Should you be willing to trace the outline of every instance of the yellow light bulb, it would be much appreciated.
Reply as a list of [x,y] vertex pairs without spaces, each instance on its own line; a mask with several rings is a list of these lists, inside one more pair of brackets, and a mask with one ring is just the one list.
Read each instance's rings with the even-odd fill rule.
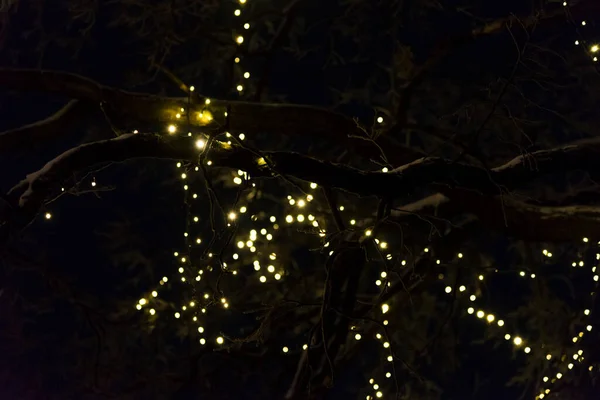
[[517,346],[520,346],[523,342],[521,338],[517,336],[513,339],[513,343]]

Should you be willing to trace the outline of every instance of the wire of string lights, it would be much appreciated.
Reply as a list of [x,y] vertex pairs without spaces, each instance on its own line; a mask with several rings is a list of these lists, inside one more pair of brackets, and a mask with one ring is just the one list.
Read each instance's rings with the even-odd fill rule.
[[[207,169],[211,167],[210,150],[215,140],[231,145],[245,141],[244,133],[234,137],[226,131],[217,139],[198,132],[192,132],[189,122],[191,118],[209,123],[217,111],[211,108],[211,99],[203,99],[203,109],[192,116],[192,107],[194,87],[189,86],[188,108],[182,107],[175,117],[182,123],[169,125],[166,129],[167,133],[192,137],[190,143],[199,150],[198,163],[180,162],[176,164],[182,184],[186,213],[183,249],[173,252],[178,274],[170,277],[165,276],[134,305],[136,309],[147,314],[150,319],[156,319],[161,314],[194,325],[199,345],[226,346],[227,338],[215,325],[208,322],[210,314],[228,311],[234,305],[219,285],[223,275],[234,277],[242,274],[236,262],[242,253],[254,258],[251,272],[245,271],[243,275],[261,283],[284,280],[286,275],[284,265],[278,263],[278,255],[271,243],[288,227],[306,227],[321,238],[325,238],[327,233],[311,205],[318,185],[308,182],[302,194],[290,193],[284,199],[285,218],[274,215],[261,215],[253,210],[252,200],[242,196],[236,198],[231,208],[220,210],[227,220],[220,252],[214,252],[214,236],[207,240],[201,234],[208,224],[213,235],[217,229],[214,215],[223,205],[208,182]],[[481,305],[481,283],[488,279],[493,271],[474,275],[457,286],[442,273],[438,279],[444,283],[444,292],[457,298],[465,316],[473,316],[485,323],[500,337],[511,343],[514,349],[528,355],[538,353],[543,354],[547,363],[536,399],[542,399],[551,393],[553,385],[578,366],[592,370],[594,366],[587,363],[581,343],[593,325],[585,323],[571,339],[573,345],[560,351],[532,345],[525,335],[517,331],[507,318],[501,318]],[[394,305],[386,302],[381,305],[378,328],[368,334],[381,345],[384,364],[380,375],[369,377],[370,388],[365,389],[367,399],[384,397],[384,382],[393,377],[395,356],[386,328],[389,324],[388,316]],[[574,45],[583,47],[593,63],[598,61],[599,45],[586,38],[587,20],[576,21],[569,10],[569,2],[564,2],[567,18],[576,25]],[[597,265],[587,265],[583,259],[574,259],[570,266],[585,273],[592,287],[589,304],[593,304],[599,278]],[[398,257],[387,239],[373,234],[372,227],[365,227],[363,233],[364,240],[372,240],[388,261]],[[161,292],[175,289],[175,285],[182,285],[185,293],[175,309],[160,301]],[[231,184],[243,188],[253,188],[252,177],[242,170],[231,173]],[[241,97],[245,92],[250,73],[245,71],[235,78],[234,89]],[[596,260],[600,260],[599,243],[583,237],[581,253],[594,252]],[[394,278],[383,269],[372,285],[382,289],[394,282]],[[250,22],[242,22],[233,39],[238,47],[246,43],[244,33],[251,29]],[[458,251],[452,260],[434,260],[439,265],[463,263],[464,255]],[[202,200],[210,205],[211,215],[208,219],[200,214],[197,204]],[[281,352],[307,351],[309,345],[305,343],[295,350],[291,344],[281,345]],[[247,0],[240,0],[233,13],[233,17],[239,19],[247,5]],[[535,274],[523,270],[513,272],[523,279],[537,279]],[[353,332],[354,341],[365,340],[367,332]],[[356,220],[349,216],[344,216],[344,206],[339,206],[340,215],[348,218],[350,225],[356,225]],[[592,307],[581,310],[584,319],[589,319],[593,312]],[[544,249],[542,255],[549,259],[553,257],[552,250]],[[53,214],[49,210],[42,216],[46,221],[52,220]],[[233,63],[243,65],[242,56],[236,56]],[[90,176],[90,186],[97,186],[96,177]],[[430,249],[424,247],[421,256],[427,257]],[[379,116],[375,122],[383,123],[383,117]],[[407,260],[398,260],[403,266]],[[326,248],[330,245],[326,242],[322,245]],[[381,172],[389,172],[386,167]]]

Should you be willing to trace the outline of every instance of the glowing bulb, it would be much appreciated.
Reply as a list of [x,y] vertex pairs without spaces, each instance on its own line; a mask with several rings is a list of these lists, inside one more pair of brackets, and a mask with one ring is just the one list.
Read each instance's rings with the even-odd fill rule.
[[223,344],[224,342],[224,341],[223,337],[218,337],[216,340],[217,344]]
[[521,338],[517,336],[517,337],[514,338],[513,342],[516,346],[520,346],[522,343],[523,342]]
[[48,220],[52,218],[52,214],[48,212],[46,213],[45,214],[45,218]]
[[168,128],[168,132],[172,134],[176,132],[176,128],[175,125],[169,125]]
[[199,139],[195,142],[195,146],[199,149],[203,149],[205,146],[205,141],[203,139]]
[[239,36],[236,38],[236,42],[239,44],[242,44],[244,40],[243,36]]

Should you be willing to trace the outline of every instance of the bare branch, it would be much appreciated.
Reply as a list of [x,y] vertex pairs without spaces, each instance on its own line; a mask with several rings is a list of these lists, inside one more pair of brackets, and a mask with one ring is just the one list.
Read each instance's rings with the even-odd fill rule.
[[487,196],[481,196],[472,192],[455,190],[445,190],[446,194],[438,193],[427,197],[392,212],[392,219],[404,219],[407,211],[420,213],[426,215],[430,213],[440,217],[449,216],[465,213],[476,215],[487,228],[521,239],[536,241],[557,242],[572,240],[574,236],[587,237],[597,237],[600,233],[600,207],[579,205],[567,206],[538,206],[519,201],[509,197]]
[[[263,152],[263,156],[268,162],[260,158],[253,152],[240,147],[218,142],[214,145],[210,158],[212,165],[244,170],[254,177],[284,175],[365,196],[377,196],[381,198],[399,198],[418,188],[427,188],[437,189],[461,205],[471,207],[480,216],[487,216],[490,224],[501,227],[504,220],[500,199],[492,197],[501,194],[500,189],[507,190],[517,188],[545,174],[566,172],[570,170],[587,169],[593,177],[600,168],[600,139],[595,139],[518,157],[505,164],[490,171],[475,166],[457,163],[441,158],[423,158],[387,173],[364,171],[294,153],[280,152]],[[155,158],[197,160],[198,154],[191,137],[163,136],[148,134],[131,134],[108,140],[85,144],[67,151],[11,189],[8,195],[9,200],[32,219],[56,187],[73,173],[102,163],[122,161],[135,158]],[[574,226],[569,232],[571,238],[575,234],[588,234],[600,232],[600,227],[594,209],[576,208],[562,209],[554,215],[551,208],[538,209],[536,226],[550,236],[548,227],[553,215],[562,223],[575,214],[582,227]],[[521,221],[532,226],[535,219],[535,207],[517,203],[504,197],[502,201],[514,208],[507,211],[507,221]],[[521,235],[526,235],[529,230],[522,229]]]
[[72,100],[54,114],[43,120],[0,133],[0,152],[4,153],[15,152],[21,152],[29,150],[33,147],[42,145],[47,142],[52,141],[65,134],[70,126],[92,110],[91,104],[77,100]]
[[217,129],[228,123],[230,133],[243,133],[248,136],[264,133],[317,138],[345,147],[366,159],[380,160],[380,146],[390,153],[389,162],[396,166],[404,164],[422,156],[422,154],[392,142],[383,136],[377,144],[359,138],[362,134],[354,121],[340,114],[315,107],[299,105],[267,104],[211,99],[209,105],[205,104],[205,98],[193,99],[191,106],[188,98],[164,97],[125,91],[106,86],[87,78],[74,74],[62,72],[25,69],[0,69],[0,86],[10,89],[51,93],[102,104],[109,115],[116,120],[134,120],[140,123],[159,124],[175,124],[183,122],[177,116],[182,108],[195,116],[207,110],[212,113],[213,120],[190,118],[190,126],[208,129]]

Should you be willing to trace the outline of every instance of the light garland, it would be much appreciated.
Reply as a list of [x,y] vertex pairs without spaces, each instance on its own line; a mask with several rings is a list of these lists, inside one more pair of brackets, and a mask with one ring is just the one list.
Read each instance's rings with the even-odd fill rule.
[[[218,268],[234,276],[238,275],[238,270],[232,267],[242,256],[254,258],[252,268],[256,282],[264,284],[285,279],[286,269],[278,263],[279,255],[273,251],[261,252],[261,247],[269,248],[269,243],[277,239],[283,229],[301,228],[322,238],[327,237],[327,232],[311,208],[317,184],[311,182],[303,196],[288,194],[284,203],[285,217],[280,222],[276,215],[254,220],[249,211],[252,205],[248,203],[239,204],[226,213],[229,230],[248,225],[253,226],[260,222],[261,227],[254,227],[246,232],[234,231],[235,237],[230,243],[233,251],[226,260],[216,260],[215,254],[207,252],[206,259],[215,261],[213,265],[208,262],[200,268],[193,268],[189,249],[206,244],[200,235],[191,235],[194,224],[199,224],[202,216],[190,214],[183,235],[186,245],[186,251],[175,251],[173,255],[178,265],[176,278],[162,277],[158,284],[134,305],[137,310],[147,312],[149,319],[157,319],[160,306],[158,300],[161,292],[174,282],[185,283],[194,292],[196,288],[195,282],[201,282],[207,274],[215,270],[215,264],[220,264]],[[541,387],[535,399],[541,400],[551,392],[551,387],[578,363],[583,363],[585,359],[582,348],[576,348],[567,355],[554,354],[535,347],[526,339],[506,326],[506,321],[476,305],[478,299],[477,292],[470,291],[468,285],[461,285],[456,288],[448,284],[443,291],[467,303],[463,309],[467,315],[473,316],[504,332],[504,339],[511,342],[514,348],[526,354],[543,352],[548,363],[547,370],[554,370],[542,378]],[[209,311],[216,308],[228,309],[233,305],[227,297],[216,298],[216,293],[195,293],[192,298],[180,303],[177,309],[170,310],[173,317],[194,323],[199,336],[198,343],[202,345],[212,342],[219,346],[226,344],[226,338],[219,332],[208,332],[202,320]],[[191,188],[192,182],[203,173],[199,166],[186,166],[179,162],[176,167],[184,170],[179,176],[188,202],[195,202],[203,188]],[[187,115],[184,107],[175,114],[175,119],[183,121],[193,117],[201,124],[208,124],[214,119],[210,108],[211,100],[205,99],[206,108],[194,116]],[[367,399],[382,398],[383,394],[381,381],[392,379],[392,371],[386,369],[380,382],[370,377]],[[389,243],[381,237],[372,237],[372,229],[363,229],[364,237],[372,239],[379,251],[385,251],[384,258],[390,261],[394,259]],[[380,342],[387,362],[394,363],[392,346],[384,331],[378,331],[372,338]],[[232,172],[231,181],[235,186],[254,185],[250,176],[244,171]],[[209,150],[206,137],[199,135],[193,138],[193,144],[198,150],[200,155]],[[388,272],[383,270],[374,282],[375,286],[382,289],[392,284]],[[245,71],[234,84],[237,93],[243,96],[245,89],[245,79],[250,79],[250,72]],[[389,302],[380,304],[382,328],[390,323],[384,316],[393,311]],[[191,132],[180,132],[181,125],[171,124],[166,127],[167,134],[193,136]],[[597,55],[600,50],[599,44],[589,44],[586,48],[594,62],[598,61]],[[579,344],[586,333],[592,331],[592,326],[588,324],[572,340],[573,344]],[[243,133],[234,138],[226,132],[226,143],[231,145],[233,141],[242,141],[246,138]],[[239,0],[239,7],[233,13],[236,18],[242,15],[246,0]],[[234,35],[234,43],[239,46],[246,42],[242,33]],[[523,278],[537,279],[535,274],[518,270],[518,275]],[[596,265],[591,269],[593,282],[596,287],[599,279]],[[293,346],[285,345],[280,348],[283,354],[293,353]],[[355,331],[352,337],[355,341],[365,340],[365,335]],[[584,260],[575,260],[570,264],[576,268],[585,266]],[[43,214],[45,220],[51,220],[54,216],[48,211]],[[582,313],[589,320],[592,311],[585,308]],[[550,259],[554,254],[546,249],[541,253]],[[384,118],[378,115],[375,120],[377,124],[384,124]],[[477,274],[477,280],[484,281],[486,274]],[[250,28],[250,23],[243,23],[242,32]],[[94,176],[89,184],[96,188],[97,182]],[[356,226],[356,219],[348,219],[349,225]],[[552,369],[550,363],[557,359],[559,363]],[[463,253],[456,253],[457,260],[463,259]],[[236,56],[233,63],[240,64],[241,58]],[[308,344],[302,344],[302,351],[308,351]],[[407,260],[401,260],[399,265],[406,266]],[[585,44],[580,38],[574,45]],[[381,172],[389,172],[388,167],[382,167]],[[205,166],[211,166],[210,160],[205,160]],[[583,28],[587,25],[586,21],[580,21]],[[338,211],[343,212],[345,207],[340,205]],[[589,238],[583,238],[584,243],[589,244]],[[423,253],[428,253],[430,249],[424,248]],[[564,1],[563,6],[568,7],[568,3]],[[326,241],[324,249],[330,245]],[[600,260],[600,252],[595,259]],[[191,85],[190,92],[195,90]]]

